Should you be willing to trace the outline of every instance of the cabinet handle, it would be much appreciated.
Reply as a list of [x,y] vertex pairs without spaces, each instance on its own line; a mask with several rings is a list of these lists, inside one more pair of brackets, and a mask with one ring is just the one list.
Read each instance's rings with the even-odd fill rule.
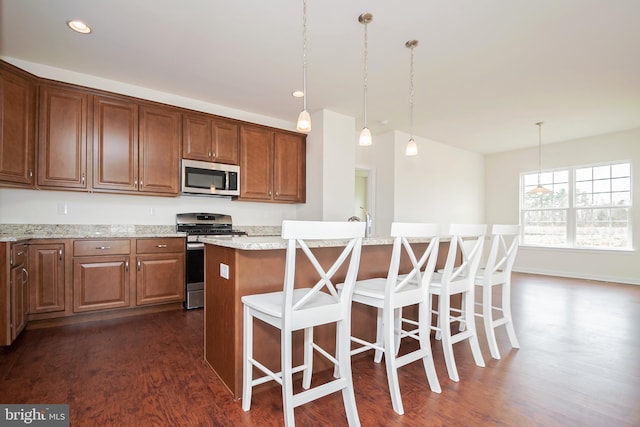
[[166,248],[169,246],[166,244],[157,244],[159,245],[154,245],[158,248]]
[[137,187],[138,185],[138,181],[136,177],[134,180],[134,187],[138,188]]
[[279,196],[279,192],[276,192],[275,195],[277,198]]
[[14,252],[13,248],[11,248],[10,253],[10,265],[13,265],[14,263]]
[[269,190],[268,195],[271,196],[272,194],[271,190],[270,192]]
[[213,157],[212,156],[212,152],[209,152],[208,155],[209,158]]
[[100,250],[104,250],[111,249],[111,247],[109,246],[99,246],[101,247],[96,247],[96,249]]
[[85,173],[83,171],[81,178],[81,182],[83,186],[85,183]]
[[141,267],[141,261],[138,260],[137,263],[137,270],[140,271]]
[[129,270],[129,262],[127,259],[125,262],[125,272],[128,272]]
[[24,255],[24,251],[19,251],[17,254],[17,256],[21,256]]
[[61,260],[62,262],[63,256],[63,250],[60,248],[58,252],[60,262]]
[[27,283],[29,279],[29,275],[27,270],[23,266],[22,271],[23,275],[23,279],[24,283]]
[[33,177],[33,171],[31,170],[29,170],[29,176],[30,178]]

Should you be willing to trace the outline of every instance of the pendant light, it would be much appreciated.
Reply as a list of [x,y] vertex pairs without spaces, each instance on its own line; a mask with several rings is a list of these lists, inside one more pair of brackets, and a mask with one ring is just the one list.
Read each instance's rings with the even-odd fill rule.
[[306,56],[307,46],[307,0],[303,0],[303,108],[298,117],[296,127],[298,131],[306,133],[311,132],[311,119],[307,109],[307,78],[306,74],[307,70],[307,60]]
[[538,178],[538,185],[533,189],[528,192],[528,194],[535,195],[540,195],[547,194],[552,192],[552,190],[548,189],[541,185],[540,181],[541,169],[541,130],[543,122],[537,122],[536,124],[539,129],[539,133],[538,156],[539,164],[537,180]]
[[414,118],[414,49],[418,44],[418,40],[410,40],[405,43],[406,47],[410,49],[411,53],[410,72],[410,98],[409,102],[410,110],[410,138],[408,142],[404,153],[408,156],[416,156],[418,153],[417,145],[414,139],[414,124],[413,126]]
[[359,16],[358,21],[364,25],[364,124],[360,134],[359,141],[359,146],[368,146],[372,145],[372,136],[367,124],[367,112],[368,90],[368,43],[367,24],[371,22],[373,18],[372,13],[364,13]]

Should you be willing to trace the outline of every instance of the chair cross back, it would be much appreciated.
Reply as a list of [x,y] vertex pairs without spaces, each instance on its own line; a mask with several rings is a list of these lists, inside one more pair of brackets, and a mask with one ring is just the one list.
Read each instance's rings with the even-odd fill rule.
[[[480,261],[480,256],[484,244],[483,239],[478,239],[469,243],[464,241],[464,237],[474,237],[483,236],[487,226],[465,225],[452,225],[451,233],[452,235],[450,242],[449,251],[443,274],[443,282],[466,278],[472,281]],[[454,266],[457,260],[456,253],[459,249],[462,259],[460,265]]]
[[519,236],[519,225],[493,225],[492,230],[493,240],[485,268],[485,274],[489,273],[491,274],[499,272],[510,271],[515,260],[519,244],[518,236]]

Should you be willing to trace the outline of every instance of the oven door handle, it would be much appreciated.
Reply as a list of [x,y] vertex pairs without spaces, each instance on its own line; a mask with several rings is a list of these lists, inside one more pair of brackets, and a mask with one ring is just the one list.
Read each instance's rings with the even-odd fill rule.
[[187,243],[187,250],[196,250],[203,249],[204,247],[204,243],[200,242],[189,242],[191,243]]

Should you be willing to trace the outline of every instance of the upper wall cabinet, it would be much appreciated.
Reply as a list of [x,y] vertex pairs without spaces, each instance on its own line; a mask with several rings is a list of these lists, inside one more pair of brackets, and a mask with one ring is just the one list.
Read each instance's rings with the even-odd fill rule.
[[239,150],[239,126],[235,123],[229,120],[218,119],[204,114],[183,114],[183,136],[182,140],[183,146],[182,157],[188,159],[230,164],[239,165],[239,160],[238,152]]
[[0,62],[0,185],[5,186],[33,188],[35,177],[35,92],[35,78],[3,62]]
[[179,192],[181,139],[180,112],[176,109],[142,105],[140,109],[139,144],[139,191],[147,193],[155,193],[161,195],[172,195],[177,196]]
[[247,200],[298,203],[304,203],[306,199],[306,139],[304,135],[254,126],[242,126],[240,134],[240,151],[241,179],[240,200]]
[[87,129],[89,110],[89,94],[83,91],[73,89],[67,86],[39,85],[39,103],[38,160],[37,181],[38,187],[55,189],[60,188],[71,190],[88,190],[87,161]]
[[93,189],[97,191],[137,191],[138,151],[138,105],[130,101],[116,97],[94,96],[93,101]]

